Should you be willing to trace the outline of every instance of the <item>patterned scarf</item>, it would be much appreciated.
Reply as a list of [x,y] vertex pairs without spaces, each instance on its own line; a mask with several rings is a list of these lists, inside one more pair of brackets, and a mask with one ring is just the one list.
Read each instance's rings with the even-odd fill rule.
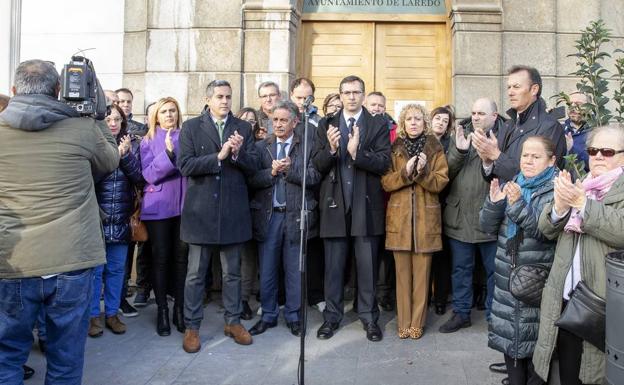
[[[584,187],[587,199],[599,201],[602,201],[614,183],[624,172],[624,167],[619,167],[617,168],[597,177],[592,177],[591,173],[583,180],[582,185]],[[581,226],[583,219],[583,215],[578,208],[572,208],[570,217],[564,229],[567,232],[575,232],[581,234],[583,233]]]
[[426,136],[425,136],[424,132],[415,138],[411,138],[407,136],[404,139],[405,146],[409,159],[421,153],[424,148],[426,140]]

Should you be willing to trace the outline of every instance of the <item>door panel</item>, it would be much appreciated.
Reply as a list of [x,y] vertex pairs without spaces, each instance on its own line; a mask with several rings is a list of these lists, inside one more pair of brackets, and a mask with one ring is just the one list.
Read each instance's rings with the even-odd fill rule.
[[394,100],[409,100],[424,101],[428,110],[447,103],[449,76],[448,59],[448,49],[446,37],[446,26],[442,24],[381,24],[376,24],[376,46],[375,55],[377,68],[384,68],[375,74],[375,87],[387,96],[387,112],[394,117],[398,117],[399,111],[394,111]]
[[362,78],[367,85],[373,83],[374,77],[374,45],[370,43],[374,40],[374,23],[324,22],[311,22],[303,24],[303,38],[304,42],[303,59],[303,74],[311,79],[316,84],[316,96],[318,100],[315,104],[320,107],[324,98],[327,94],[337,92],[339,83],[345,76],[356,75]]
[[303,50],[301,50],[300,73],[312,79],[316,86],[316,105],[320,107],[324,98],[328,93],[337,92],[339,82],[343,77],[353,74],[359,76],[365,81],[367,93],[374,90],[383,92],[387,98],[387,110],[394,117],[399,111],[394,111],[394,100],[413,100],[424,101],[428,110],[441,105],[449,103],[450,91],[450,70],[449,47],[446,25],[442,23],[385,23],[363,22],[303,22]]

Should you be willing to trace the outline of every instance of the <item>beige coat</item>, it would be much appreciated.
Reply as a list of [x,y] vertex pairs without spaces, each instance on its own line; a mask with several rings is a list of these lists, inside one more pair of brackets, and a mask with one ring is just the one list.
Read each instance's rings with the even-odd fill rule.
[[425,146],[423,151],[427,158],[427,164],[422,172],[416,176],[407,175],[406,166],[409,159],[402,138],[397,138],[392,147],[392,167],[382,178],[383,189],[391,193],[386,213],[386,246],[387,250],[408,251],[414,251],[420,253],[432,253],[442,249],[441,230],[441,209],[438,194],[448,184],[448,168],[442,145],[433,135],[427,135]]

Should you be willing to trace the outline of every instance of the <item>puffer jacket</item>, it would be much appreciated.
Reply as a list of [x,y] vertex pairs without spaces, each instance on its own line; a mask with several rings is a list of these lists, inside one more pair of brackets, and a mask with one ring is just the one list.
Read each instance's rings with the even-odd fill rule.
[[516,260],[516,265],[538,263],[551,267],[554,256],[554,252],[556,243],[545,238],[538,228],[538,221],[543,207],[553,200],[553,182],[550,181],[532,194],[530,206],[521,198],[509,207],[505,200],[493,203],[488,196],[480,213],[480,224],[483,231],[492,234],[498,233],[497,249],[495,263],[495,287],[491,313],[491,319],[489,323],[488,346],[505,354],[515,359],[527,358],[532,356],[538,336],[540,313],[539,307],[532,307],[514,298],[509,291],[509,279],[512,263],[510,256],[506,254],[507,242],[507,227],[510,220],[518,224],[518,232],[521,228],[525,237],[518,249],[518,256]]
[[105,239],[106,243],[125,243],[129,242],[131,233],[129,223],[129,219],[134,209],[134,204],[136,196],[135,191],[135,186],[141,188],[144,183],[141,167],[139,144],[141,139],[133,136],[131,141],[132,146],[131,150],[122,157],[120,159],[119,167],[99,181],[96,185],[96,194],[101,213]]

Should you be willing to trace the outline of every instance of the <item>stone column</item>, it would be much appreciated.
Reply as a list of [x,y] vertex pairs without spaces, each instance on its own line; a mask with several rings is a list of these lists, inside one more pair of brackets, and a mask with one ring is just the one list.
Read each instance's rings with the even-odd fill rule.
[[224,79],[231,83],[233,91],[233,110],[237,110],[240,104],[242,60],[241,55],[243,42],[241,0],[126,0],[124,50],[124,86],[136,91],[135,106],[137,113],[144,107],[143,102],[149,103],[165,96],[172,96],[178,100],[184,115],[199,115],[204,105],[205,86],[214,79]]
[[503,70],[501,65],[502,51],[502,8],[499,0],[472,1],[468,0],[455,0],[452,5],[450,17],[452,40],[453,64],[452,70],[453,100],[458,118],[464,118],[470,116],[472,104],[478,97],[490,97],[501,107],[501,77]]
[[20,60],[20,38],[21,30],[20,26],[21,22],[21,0],[8,0],[0,2],[0,39],[0,93],[10,95],[10,89],[12,85],[13,74]]
[[283,95],[287,96],[289,83],[295,76],[295,60],[297,40],[296,35],[301,23],[301,13],[303,2],[294,0],[246,0],[243,9],[244,42],[243,69],[243,98],[245,106],[259,107],[259,101],[257,95],[257,88],[260,83],[271,80],[279,84]]

